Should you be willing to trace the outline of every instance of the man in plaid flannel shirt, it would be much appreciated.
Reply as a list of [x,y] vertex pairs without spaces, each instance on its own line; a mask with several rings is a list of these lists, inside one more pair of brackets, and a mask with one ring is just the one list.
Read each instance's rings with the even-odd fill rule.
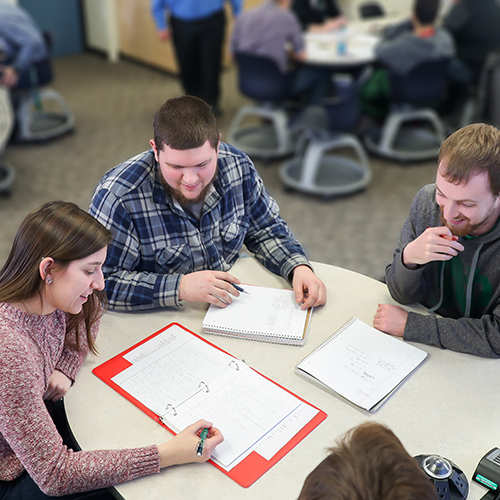
[[243,245],[268,269],[292,283],[297,302],[304,308],[326,304],[326,286],[313,272],[302,248],[279,215],[279,207],[267,192],[252,162],[245,153],[221,142],[216,120],[211,108],[200,99],[190,95],[167,100],[156,114],[154,122],[154,139],[150,141],[151,149],[130,159],[107,172],[95,190],[89,212],[114,233],[114,239],[109,248],[104,270],[110,308],[132,310],[178,306],[184,301],[212,303],[225,308],[239,292],[232,286],[241,282],[236,277],[227,272],[235,262]]

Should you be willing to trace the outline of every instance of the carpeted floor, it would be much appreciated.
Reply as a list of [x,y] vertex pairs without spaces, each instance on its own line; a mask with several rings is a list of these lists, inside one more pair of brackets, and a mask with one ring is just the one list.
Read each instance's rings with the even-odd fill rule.
[[[76,126],[74,133],[43,144],[9,144],[2,158],[17,168],[17,179],[10,197],[0,197],[0,263],[4,262],[19,224],[28,212],[46,201],[62,199],[75,202],[86,209],[94,188],[104,172],[120,162],[148,148],[154,114],[165,99],[181,94],[177,78],[127,60],[112,65],[99,54],[87,53],[54,60],[55,78],[52,86],[63,94],[75,114]],[[282,215],[295,235],[306,249],[311,260],[320,261],[343,267],[380,279],[390,258],[412,200],[419,188],[435,179],[436,161],[404,165],[371,157],[373,181],[364,192],[328,201],[294,192],[285,192],[277,174],[282,160],[265,164],[256,160],[256,165],[269,191],[279,203]],[[223,72],[223,96],[221,105],[225,114],[219,119],[223,140],[236,110],[247,101],[238,93],[235,70],[231,68]]]

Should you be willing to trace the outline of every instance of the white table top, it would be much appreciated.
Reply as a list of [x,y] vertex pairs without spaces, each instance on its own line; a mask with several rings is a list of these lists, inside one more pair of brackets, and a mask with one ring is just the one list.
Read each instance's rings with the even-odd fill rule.
[[[375,60],[375,47],[380,39],[380,34],[382,29],[389,25],[399,21],[401,19],[389,17],[385,17],[349,23],[346,28],[339,30],[323,33],[312,33],[308,32],[304,34],[306,50],[306,63],[313,64],[333,66],[353,66],[369,64]],[[342,39],[345,43],[345,53],[339,54],[338,44]]]
[[[393,302],[384,284],[354,272],[324,264],[314,263],[315,271],[328,287],[328,304],[314,311],[307,341],[303,347],[280,345],[207,335],[209,340],[326,412],[329,417],[251,487],[244,489],[210,464],[192,464],[163,469],[160,474],[138,479],[115,487],[126,500],[184,499],[188,496],[200,500],[217,498],[270,500],[297,498],[306,476],[327,454],[326,449],[351,428],[367,420],[384,423],[392,429],[412,456],[420,454],[439,454],[451,460],[464,470],[470,483],[469,499],[477,500],[487,491],[470,480],[478,462],[487,451],[500,444],[500,426],[495,424],[500,404],[496,398],[500,391],[500,363],[496,360],[484,359],[420,345],[430,356],[375,413],[368,413],[309,382],[294,372],[294,365],[354,315],[370,325],[378,303]],[[98,341],[99,356],[88,356],[74,386],[64,399],[70,425],[81,447],[85,450],[142,446],[167,441],[171,435],[162,427],[92,374],[93,368],[175,320],[196,333],[201,333],[202,320],[207,309],[207,304],[186,304],[183,308],[137,314],[108,312],[103,319]],[[284,280],[269,273],[252,258],[240,258],[230,272],[244,283],[286,288]]]

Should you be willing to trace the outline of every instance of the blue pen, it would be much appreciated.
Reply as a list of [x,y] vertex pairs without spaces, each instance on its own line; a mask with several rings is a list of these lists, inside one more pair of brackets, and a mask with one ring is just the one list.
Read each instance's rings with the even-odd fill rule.
[[202,431],[200,436],[200,440],[196,448],[196,450],[197,456],[201,457],[203,453],[204,445],[206,439],[208,434],[208,429],[204,428]]
[[229,283],[238,291],[242,293],[250,293],[248,292],[240,286],[237,285],[231,282],[227,281]]

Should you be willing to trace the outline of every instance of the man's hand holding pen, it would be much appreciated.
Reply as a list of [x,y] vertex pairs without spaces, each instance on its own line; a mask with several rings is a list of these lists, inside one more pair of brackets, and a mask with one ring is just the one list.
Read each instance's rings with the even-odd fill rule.
[[181,277],[179,288],[179,299],[194,302],[206,302],[224,308],[232,302],[232,298],[240,295],[242,289],[237,285],[241,283],[237,278],[229,273],[221,271],[200,271],[186,274]]

